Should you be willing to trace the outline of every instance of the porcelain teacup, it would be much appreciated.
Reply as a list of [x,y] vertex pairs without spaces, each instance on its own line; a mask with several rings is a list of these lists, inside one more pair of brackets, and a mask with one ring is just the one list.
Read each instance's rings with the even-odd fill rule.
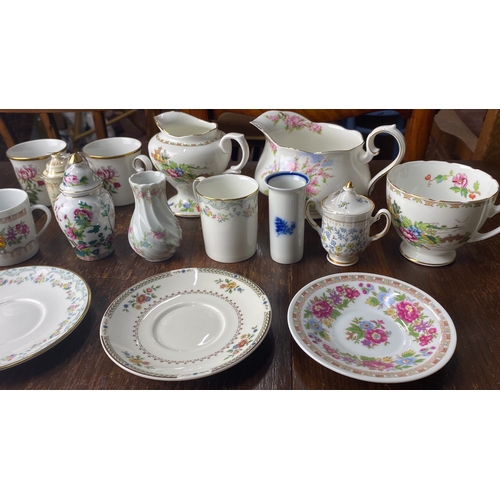
[[485,172],[465,165],[440,161],[415,161],[398,165],[389,172],[386,182],[387,204],[392,216],[393,225],[401,238],[400,251],[405,258],[419,264],[429,266],[442,266],[452,263],[456,257],[456,249],[464,244],[484,240],[500,233],[500,227],[485,233],[478,232],[487,219],[500,212],[500,205],[494,205],[500,188],[498,182]]
[[42,204],[46,206],[51,206],[51,201],[42,174],[53,153],[62,153],[66,151],[67,145],[63,140],[57,139],[37,139],[17,144],[7,150],[6,155],[13,167],[20,185],[23,190],[27,192],[31,204]]
[[111,194],[113,200],[114,206],[124,206],[134,203],[134,196],[129,181],[130,176],[134,174],[138,171],[136,165],[141,159],[145,170],[151,170],[152,166],[148,156],[141,155],[141,149],[142,145],[140,141],[134,138],[122,137],[111,137],[94,141],[84,146],[82,151],[88,161],[91,168],[101,179],[103,183],[103,187]]

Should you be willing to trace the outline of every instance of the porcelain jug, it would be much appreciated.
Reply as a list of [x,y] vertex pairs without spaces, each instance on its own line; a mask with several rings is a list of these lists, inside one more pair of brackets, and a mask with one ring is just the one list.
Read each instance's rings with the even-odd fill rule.
[[[406,150],[404,138],[401,132],[393,125],[376,127],[367,137],[365,151],[363,136],[358,131],[348,130],[338,125],[326,123],[315,123],[294,112],[285,112],[272,110],[264,113],[250,122],[265,135],[266,142],[255,172],[255,178],[259,183],[261,192],[268,195],[265,177],[277,171],[297,171],[305,174],[311,179],[307,189],[307,198],[315,197],[321,201],[330,194],[337,191],[351,181],[356,187],[358,194],[365,195],[370,193],[375,183],[393,167],[401,162]],[[375,137],[382,133],[390,134],[396,139],[399,149],[397,156],[388,166],[371,179],[368,163],[380,152],[374,143]]]
[[[169,111],[156,116],[155,120],[160,131],[149,140],[148,151],[155,168],[166,174],[167,181],[177,190],[177,194],[169,198],[169,205],[175,215],[187,217],[199,217],[200,213],[193,191],[193,180],[200,176],[208,177],[225,173],[239,174],[248,161],[249,157],[249,149],[248,144],[243,134],[235,133],[225,133],[219,130],[217,124],[204,121],[188,114],[176,111]],[[235,140],[242,149],[241,161],[227,170],[232,150],[231,140]]]
[[[339,266],[352,266],[358,261],[360,253],[364,251],[371,242],[381,238],[388,232],[391,224],[391,215],[387,209],[380,209],[373,217],[372,213],[375,206],[372,200],[364,196],[357,194],[352,183],[348,182],[341,190],[326,197],[321,202],[314,197],[306,202],[306,217],[308,221],[321,237],[322,246],[327,252],[327,260],[332,264]],[[383,216],[387,219],[383,230],[373,236],[369,234],[371,226]],[[310,209],[314,205],[322,217],[321,229],[310,214]]]
[[132,175],[129,180],[135,200],[135,208],[129,225],[128,240],[133,250],[142,257],[151,262],[158,262],[166,260],[172,257],[179,246],[182,238],[182,232],[179,222],[168,206],[166,192],[166,176],[162,172],[152,171],[144,171]]

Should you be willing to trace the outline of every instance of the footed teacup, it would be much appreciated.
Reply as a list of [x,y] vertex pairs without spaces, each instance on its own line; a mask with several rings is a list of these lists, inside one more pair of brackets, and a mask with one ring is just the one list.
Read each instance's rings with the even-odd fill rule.
[[415,161],[397,165],[388,174],[386,182],[387,204],[392,216],[392,223],[403,241],[400,245],[400,251],[405,258],[419,264],[429,266],[442,266],[452,263],[456,257],[456,249],[464,244],[484,240],[500,233],[500,226],[486,233],[479,232],[486,219],[500,212],[500,205],[494,205],[500,188],[498,182],[485,172],[465,165],[440,161]]

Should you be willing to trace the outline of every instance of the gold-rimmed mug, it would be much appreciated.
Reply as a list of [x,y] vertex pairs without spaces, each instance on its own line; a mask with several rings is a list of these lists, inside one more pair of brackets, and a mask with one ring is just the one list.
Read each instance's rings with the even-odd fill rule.
[[87,159],[91,168],[102,180],[103,186],[111,195],[115,206],[122,206],[129,205],[134,203],[134,197],[129,182],[129,178],[139,170],[137,164],[142,163],[142,170],[151,170],[152,166],[151,162],[147,156],[141,154],[142,143],[137,139],[125,137],[111,137],[94,141],[84,146],[82,152]]
[[47,206],[51,206],[50,198],[42,174],[52,154],[66,151],[67,145],[65,141],[58,139],[36,139],[14,145],[6,151],[6,155],[13,167],[20,186],[28,195],[30,204],[41,204]]

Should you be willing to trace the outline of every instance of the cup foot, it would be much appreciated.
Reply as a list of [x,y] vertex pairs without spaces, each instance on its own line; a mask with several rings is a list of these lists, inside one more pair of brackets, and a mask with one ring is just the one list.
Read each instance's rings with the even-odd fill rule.
[[178,193],[168,199],[168,204],[171,210],[175,216],[184,217],[200,217],[200,210],[198,205],[194,198],[182,196]]
[[353,259],[348,261],[344,260],[339,260],[332,257],[331,255],[327,254],[327,258],[328,262],[334,265],[342,267],[346,267],[351,266],[357,263],[360,257],[356,256]]
[[399,247],[400,253],[408,260],[417,264],[430,267],[439,267],[448,265],[454,262],[456,258],[456,250],[440,251],[432,251],[419,247],[415,247],[406,242],[402,241]]

